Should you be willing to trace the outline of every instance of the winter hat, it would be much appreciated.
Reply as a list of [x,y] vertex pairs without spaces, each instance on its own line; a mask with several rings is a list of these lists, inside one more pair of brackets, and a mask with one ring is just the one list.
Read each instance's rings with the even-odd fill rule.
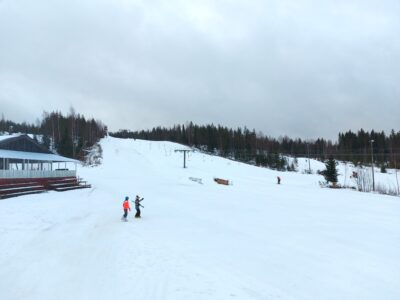
[[126,195],[125,200],[128,200],[130,198],[127,196]]

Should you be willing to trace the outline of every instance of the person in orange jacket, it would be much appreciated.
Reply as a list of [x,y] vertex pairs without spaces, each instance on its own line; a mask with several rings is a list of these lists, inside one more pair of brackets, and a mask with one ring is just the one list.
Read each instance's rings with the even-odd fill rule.
[[124,201],[123,204],[124,215],[122,216],[121,220],[126,221],[127,221],[128,211],[128,210],[130,211],[131,210],[129,202],[129,198],[130,197],[126,196]]

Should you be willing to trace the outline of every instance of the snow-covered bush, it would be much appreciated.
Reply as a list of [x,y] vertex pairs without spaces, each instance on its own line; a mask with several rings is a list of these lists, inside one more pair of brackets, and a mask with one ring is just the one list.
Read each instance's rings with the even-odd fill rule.
[[357,190],[360,191],[364,192],[368,192],[372,191],[373,187],[373,183],[372,178],[370,171],[367,170],[361,167],[359,167],[358,166],[356,174],[358,174],[352,178],[355,182],[357,186]]
[[89,166],[97,166],[101,164],[102,162],[102,154],[103,154],[101,145],[99,144],[95,144],[90,148],[86,150],[87,154],[85,156],[85,160],[84,165]]
[[379,183],[376,186],[376,187],[375,191],[381,194],[389,195],[394,196],[398,195],[398,191],[396,186],[386,185]]

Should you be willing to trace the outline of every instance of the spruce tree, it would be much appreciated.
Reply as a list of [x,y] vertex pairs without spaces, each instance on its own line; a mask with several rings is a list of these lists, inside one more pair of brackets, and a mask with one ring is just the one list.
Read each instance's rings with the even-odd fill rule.
[[326,181],[329,182],[333,183],[334,185],[336,184],[338,180],[337,179],[338,175],[336,167],[337,164],[334,158],[332,156],[325,162],[326,169],[323,173],[324,176]]

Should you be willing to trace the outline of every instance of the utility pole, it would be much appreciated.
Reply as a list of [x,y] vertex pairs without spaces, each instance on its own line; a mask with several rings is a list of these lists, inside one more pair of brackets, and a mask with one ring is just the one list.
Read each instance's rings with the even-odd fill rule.
[[372,171],[373,187],[373,191],[375,191],[375,187],[374,174],[374,166],[373,151],[373,144],[374,140],[370,140],[371,146],[371,161]]
[[175,152],[183,152],[184,154],[184,161],[183,168],[186,168],[186,153],[189,152],[194,152],[194,150],[182,149],[176,149]]

